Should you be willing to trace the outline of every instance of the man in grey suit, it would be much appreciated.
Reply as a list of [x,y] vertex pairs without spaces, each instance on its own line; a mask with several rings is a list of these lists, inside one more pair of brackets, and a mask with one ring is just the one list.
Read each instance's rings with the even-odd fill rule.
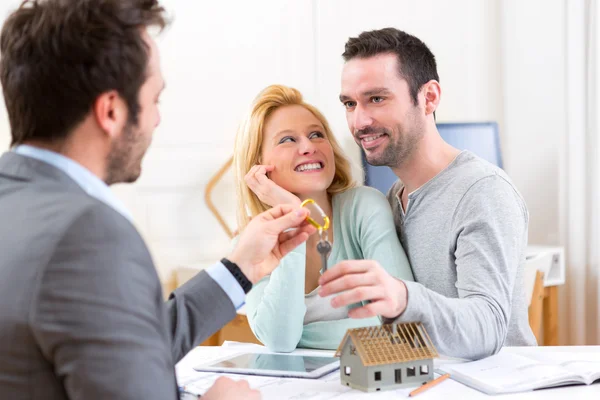
[[[149,251],[133,225],[127,212],[107,187],[116,182],[134,182],[141,173],[141,162],[159,120],[158,98],[164,86],[156,45],[145,29],[165,24],[164,11],[155,0],[41,0],[27,2],[7,18],[0,37],[0,77],[11,126],[12,150],[0,156],[0,376],[0,397],[8,399],[174,399],[178,397],[173,363],[233,318],[251,285],[270,272],[287,252],[307,239],[315,230],[303,222],[307,212],[283,205],[253,219],[231,254],[175,291],[164,305],[160,285]],[[221,379],[204,395],[208,399],[258,398],[259,394],[244,383]]]

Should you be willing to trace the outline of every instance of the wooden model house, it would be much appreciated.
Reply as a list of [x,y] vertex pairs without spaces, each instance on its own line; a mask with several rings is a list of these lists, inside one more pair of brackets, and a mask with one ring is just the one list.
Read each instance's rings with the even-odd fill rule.
[[394,389],[406,386],[413,386],[428,382],[433,379],[433,360],[438,354],[422,323],[405,323],[352,329],[348,330],[336,353],[336,357],[340,357],[340,372],[342,384],[367,392]]

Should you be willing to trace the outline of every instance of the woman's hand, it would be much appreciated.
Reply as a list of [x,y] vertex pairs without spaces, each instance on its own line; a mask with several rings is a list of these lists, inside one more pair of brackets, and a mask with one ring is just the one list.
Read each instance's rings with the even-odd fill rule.
[[299,198],[293,194],[279,186],[267,177],[267,173],[272,171],[276,168],[271,165],[254,165],[246,175],[244,179],[249,188],[255,193],[262,202],[272,207],[282,204],[289,204],[299,208],[301,202]]

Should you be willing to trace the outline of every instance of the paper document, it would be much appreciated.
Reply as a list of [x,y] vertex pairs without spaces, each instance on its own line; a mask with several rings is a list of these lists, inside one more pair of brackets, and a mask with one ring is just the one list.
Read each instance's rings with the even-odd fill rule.
[[437,372],[450,373],[452,378],[464,384],[488,394],[497,394],[521,392],[544,388],[573,384],[591,384],[596,380],[600,379],[600,353],[583,353],[549,352],[521,355],[508,352],[500,352],[499,354],[477,361],[467,363],[440,365]]

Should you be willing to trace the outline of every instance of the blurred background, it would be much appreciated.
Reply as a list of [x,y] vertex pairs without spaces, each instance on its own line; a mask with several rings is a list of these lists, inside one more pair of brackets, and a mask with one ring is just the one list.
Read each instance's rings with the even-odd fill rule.
[[[338,100],[343,47],[347,39],[365,30],[394,26],[419,37],[430,47],[437,59],[443,98],[437,113],[438,122],[498,122],[504,168],[526,199],[530,214],[529,243],[564,247],[566,251],[566,284],[560,288],[560,344],[600,344],[598,283],[600,279],[598,257],[600,221],[597,110],[598,78],[598,8],[595,1],[575,0],[419,0],[315,0],[293,1],[269,0],[203,2],[184,0],[163,0],[174,22],[158,39],[167,86],[161,101],[162,122],[144,162],[142,178],[133,185],[113,187],[134,215],[136,225],[148,243],[165,288],[173,284],[176,269],[181,266],[206,267],[227,254],[231,241],[203,200],[207,183],[231,156],[236,126],[255,95],[268,84],[279,83],[296,87],[324,113],[353,163],[356,180],[363,181],[359,150],[349,134],[342,105]],[[235,229],[235,197],[232,172],[228,170],[216,186],[211,197],[229,225]],[[0,148],[8,150],[10,130],[4,107],[0,108]],[[4,18],[21,1],[1,0],[0,18]]]

